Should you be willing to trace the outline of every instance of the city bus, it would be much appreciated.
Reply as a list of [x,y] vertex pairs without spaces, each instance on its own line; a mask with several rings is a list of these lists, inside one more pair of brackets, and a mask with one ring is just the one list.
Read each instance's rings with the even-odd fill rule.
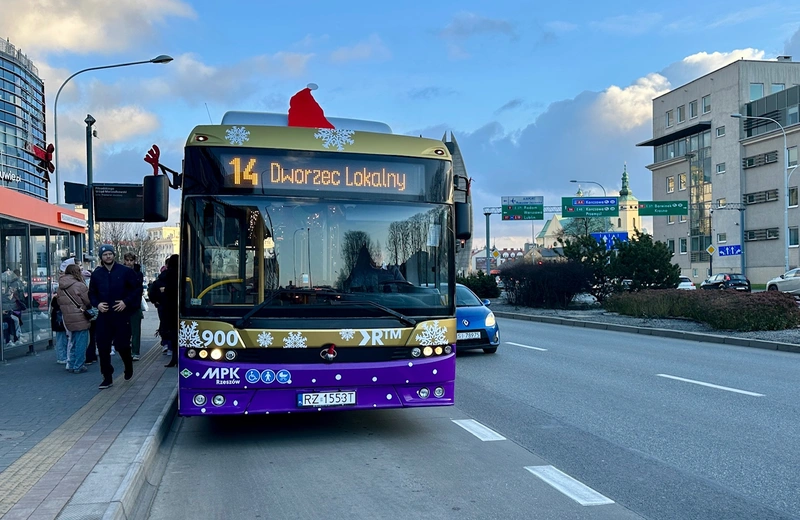
[[469,203],[454,202],[454,180],[449,149],[439,140],[394,134],[382,123],[330,118],[332,128],[288,127],[285,115],[227,112],[220,125],[195,126],[187,140],[180,186],[182,193],[178,354],[179,414],[185,416],[286,413],[453,405],[456,360],[455,283],[455,251],[469,235]]

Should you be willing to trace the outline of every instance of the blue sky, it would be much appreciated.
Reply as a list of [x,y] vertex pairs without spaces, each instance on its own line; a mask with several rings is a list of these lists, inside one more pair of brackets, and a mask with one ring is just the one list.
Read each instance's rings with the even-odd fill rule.
[[[648,165],[652,160],[652,150],[634,145],[652,136],[651,98],[737,59],[770,59],[788,53],[800,62],[800,4],[779,1],[756,6],[746,1],[673,2],[653,7],[629,1],[542,3],[509,0],[446,2],[191,2],[179,0],[3,0],[0,32],[33,60],[46,84],[49,142],[52,138],[53,101],[59,86],[73,72],[89,67],[149,59],[167,53],[176,59],[168,65],[144,65],[84,73],[69,82],[60,96],[58,109],[60,181],[85,181],[84,119],[89,112],[97,119],[94,161],[95,182],[140,182],[150,167],[141,159],[153,142],[161,146],[163,163],[179,170],[184,140],[194,125],[218,122],[226,110],[287,111],[289,97],[312,81],[321,87],[314,94],[327,115],[387,122],[395,132],[440,138],[446,129],[455,132],[473,181],[477,247],[485,238],[483,206],[498,206],[505,195],[543,195],[546,205],[557,205],[577,188],[568,179],[587,179],[601,183],[610,194],[620,188],[622,166],[626,162],[634,194],[642,200],[652,199]],[[499,247],[520,246],[531,233],[531,222],[501,222],[497,215],[492,220],[492,241]],[[583,190],[599,195],[598,187],[587,183]]]

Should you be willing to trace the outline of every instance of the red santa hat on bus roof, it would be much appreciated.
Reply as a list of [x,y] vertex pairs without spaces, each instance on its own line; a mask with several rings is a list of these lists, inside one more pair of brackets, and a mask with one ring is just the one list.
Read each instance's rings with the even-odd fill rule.
[[288,113],[288,126],[293,127],[320,128],[326,128],[333,129],[334,127],[325,117],[324,112],[311,93],[312,90],[316,90],[318,86],[311,82],[307,87],[296,93],[290,100],[290,107]]

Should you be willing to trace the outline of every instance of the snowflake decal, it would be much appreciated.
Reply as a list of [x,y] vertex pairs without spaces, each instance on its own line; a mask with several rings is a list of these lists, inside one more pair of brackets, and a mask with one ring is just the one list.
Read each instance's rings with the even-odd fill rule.
[[179,347],[196,348],[201,348],[203,345],[199,335],[198,326],[197,322],[192,321],[190,326],[187,322],[181,322],[178,338]]
[[334,147],[339,151],[343,151],[345,145],[350,145],[354,144],[354,140],[352,138],[355,132],[354,130],[336,129],[318,129],[317,133],[314,134],[314,137],[323,141],[324,148],[329,148]]
[[226,131],[225,138],[232,144],[238,145],[242,145],[245,141],[249,141],[250,132],[244,127],[233,126]]
[[307,340],[300,332],[290,332],[288,336],[284,338],[283,345],[284,348],[307,348],[306,344]]
[[422,334],[416,335],[416,340],[419,341],[422,346],[433,346],[446,344],[447,340],[445,335],[447,331],[447,327],[440,327],[438,319],[432,323],[424,323]]
[[342,340],[350,340],[354,337],[355,333],[356,332],[352,329],[344,329],[339,332]]
[[257,340],[259,346],[264,347],[269,347],[272,345],[273,337],[270,333],[264,331],[259,334]]

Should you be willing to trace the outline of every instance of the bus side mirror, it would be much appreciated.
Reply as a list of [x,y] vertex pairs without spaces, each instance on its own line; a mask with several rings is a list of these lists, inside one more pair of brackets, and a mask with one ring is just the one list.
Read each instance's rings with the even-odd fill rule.
[[150,175],[143,178],[143,190],[144,222],[166,222],[168,219],[169,203],[169,180],[166,175]]
[[471,204],[464,202],[455,202],[455,229],[456,239],[461,240],[466,240],[471,238],[470,216],[471,214]]

